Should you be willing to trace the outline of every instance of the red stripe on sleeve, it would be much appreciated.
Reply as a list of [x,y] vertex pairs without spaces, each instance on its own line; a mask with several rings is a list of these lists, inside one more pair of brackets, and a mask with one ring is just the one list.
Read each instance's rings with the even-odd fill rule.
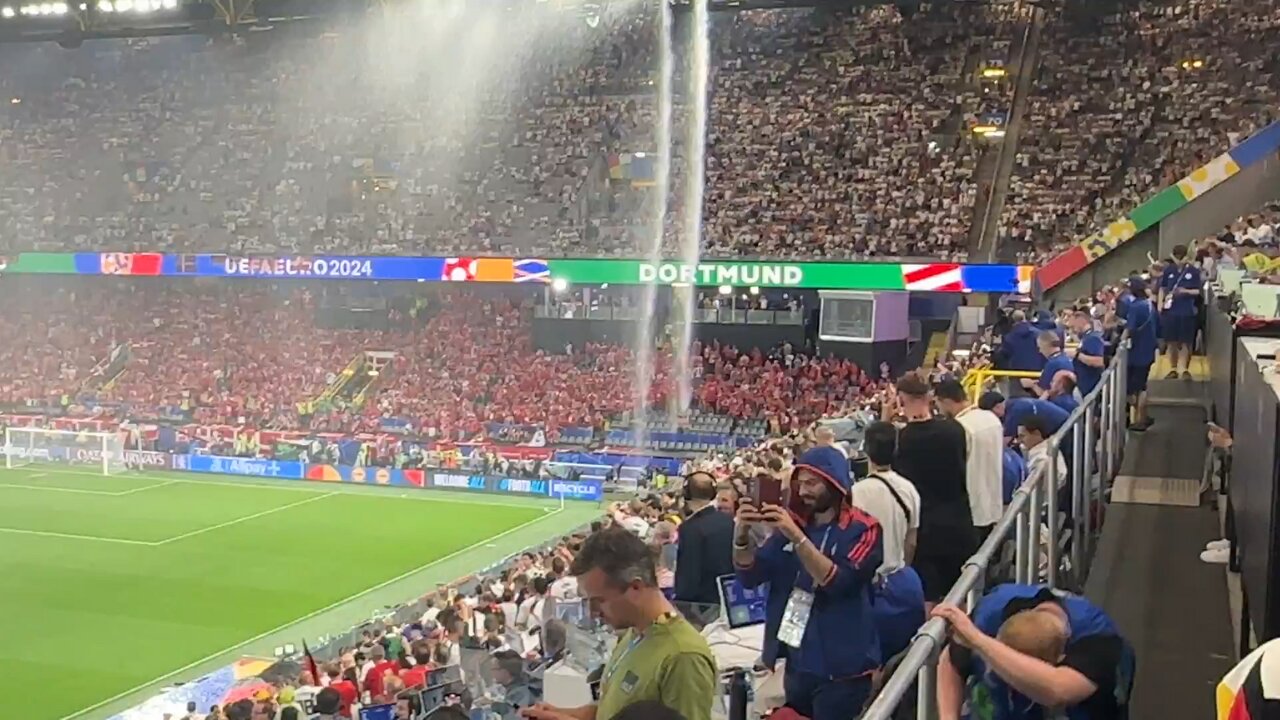
[[866,528],[860,540],[854,547],[849,554],[849,558],[856,566],[860,566],[872,550],[876,541],[880,535],[880,528],[878,524],[872,524]]

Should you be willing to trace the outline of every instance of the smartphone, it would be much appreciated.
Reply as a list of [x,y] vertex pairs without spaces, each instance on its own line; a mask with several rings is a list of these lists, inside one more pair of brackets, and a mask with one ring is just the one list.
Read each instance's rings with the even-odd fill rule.
[[754,506],[758,509],[766,505],[783,506],[781,481],[777,478],[767,474],[757,474],[753,480],[752,485],[752,498]]

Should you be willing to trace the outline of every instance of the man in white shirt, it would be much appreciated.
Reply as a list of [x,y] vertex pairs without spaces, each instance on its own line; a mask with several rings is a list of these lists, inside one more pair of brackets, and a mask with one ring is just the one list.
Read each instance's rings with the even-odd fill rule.
[[625,506],[618,502],[611,515],[616,523],[637,536],[642,540],[648,540],[651,529],[650,523],[642,517],[643,505],[639,500],[632,500],[630,504]]
[[973,405],[960,382],[955,380],[945,380],[934,389],[939,408],[965,428],[967,446],[966,484],[974,526],[977,528],[980,542],[984,540],[999,520],[1003,510],[1002,497],[1003,455],[1005,444],[1001,420],[992,412]]
[[850,500],[853,505],[876,518],[882,529],[884,558],[878,571],[872,608],[880,638],[882,659],[886,660],[904,650],[925,620],[925,599],[921,580],[910,564],[914,558],[921,512],[921,500],[918,492],[911,482],[890,468],[897,453],[897,428],[889,422],[874,422],[865,429],[864,448],[868,461],[868,475],[852,484]]

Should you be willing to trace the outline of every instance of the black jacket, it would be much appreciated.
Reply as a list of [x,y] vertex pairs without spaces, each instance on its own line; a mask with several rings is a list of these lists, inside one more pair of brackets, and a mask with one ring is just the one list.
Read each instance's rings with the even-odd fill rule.
[[714,605],[718,605],[720,601],[716,577],[734,573],[732,561],[734,525],[732,517],[710,505],[689,518],[679,526],[674,592],[677,601]]

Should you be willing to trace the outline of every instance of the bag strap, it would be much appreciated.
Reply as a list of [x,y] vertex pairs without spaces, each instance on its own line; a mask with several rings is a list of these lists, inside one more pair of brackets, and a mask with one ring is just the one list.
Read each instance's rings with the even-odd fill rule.
[[877,474],[870,474],[867,479],[873,478],[880,481],[889,491],[906,516],[909,526],[912,519],[912,515],[908,506],[897,491],[887,479]]

